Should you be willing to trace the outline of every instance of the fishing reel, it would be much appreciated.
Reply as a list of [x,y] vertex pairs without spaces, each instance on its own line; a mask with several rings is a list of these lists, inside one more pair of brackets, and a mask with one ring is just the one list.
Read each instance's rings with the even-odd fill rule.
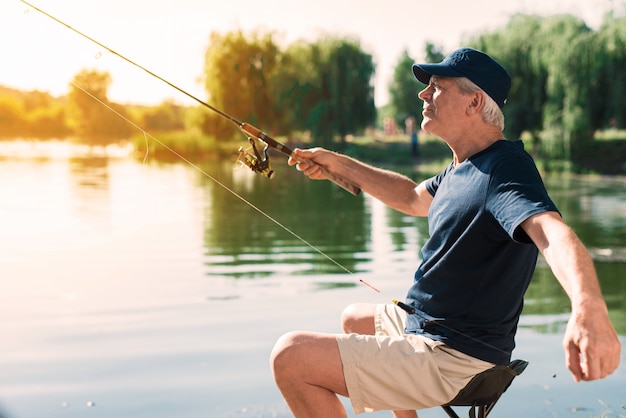
[[259,152],[256,143],[258,141],[251,137],[248,137],[253,153],[249,152],[250,148],[246,149],[243,146],[239,148],[239,155],[236,161],[249,168],[253,171],[261,174],[271,179],[275,172],[271,169],[268,152],[267,151],[269,146],[266,142],[261,152]]

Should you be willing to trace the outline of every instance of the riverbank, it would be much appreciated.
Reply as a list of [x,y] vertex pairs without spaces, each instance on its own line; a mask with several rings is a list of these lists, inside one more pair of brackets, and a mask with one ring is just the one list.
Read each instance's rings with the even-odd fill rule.
[[[419,138],[418,156],[413,156],[409,137],[402,135],[372,139],[367,137],[358,137],[349,142],[342,151],[355,158],[375,164],[385,166],[408,167],[419,165],[421,170],[430,171],[437,171],[449,162],[452,155],[448,146],[441,139],[422,133]],[[535,152],[530,139],[524,138],[525,149],[532,154],[540,170],[547,172],[571,171],[582,174],[598,174],[613,175],[626,174],[626,131],[605,131],[596,134],[595,139],[584,149],[577,152],[580,156],[574,161],[568,161],[543,158]]]
[[[138,134],[128,139],[88,140],[77,138],[65,138],[50,140],[39,140],[35,138],[20,138],[2,141],[8,143],[17,139],[23,142],[38,142],[61,141],[83,146],[103,147],[113,144],[124,147],[131,146],[137,159],[147,159],[161,161],[180,161],[181,157],[195,163],[222,161],[236,161],[240,147],[249,148],[249,144],[243,136],[240,141],[220,141],[202,134],[179,131],[144,135]],[[329,148],[374,165],[391,168],[407,173],[417,171],[429,173],[439,172],[451,160],[452,154],[448,146],[439,138],[423,133],[419,135],[417,156],[414,154],[409,136],[402,134],[387,136],[375,131],[372,135],[350,137],[344,142],[335,144]],[[538,167],[543,172],[564,172],[568,171],[581,174],[591,174],[614,175],[626,174],[626,130],[605,130],[597,133],[592,141],[584,149],[576,151],[577,157],[575,161],[568,161],[542,157],[529,138],[523,138],[526,150],[534,157]],[[280,141],[292,148],[318,146],[313,141],[297,138],[275,137]],[[270,156],[277,155],[276,162],[285,158],[276,151],[270,150]]]
[[611,174],[626,174],[626,132],[622,131],[605,131],[597,134],[595,138],[583,152],[583,158],[577,163],[580,167],[594,173]]

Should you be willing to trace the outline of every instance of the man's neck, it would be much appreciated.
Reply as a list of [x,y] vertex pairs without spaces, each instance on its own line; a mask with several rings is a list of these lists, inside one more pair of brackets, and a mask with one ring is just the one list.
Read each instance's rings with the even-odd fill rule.
[[493,129],[478,135],[474,134],[470,131],[468,131],[465,137],[455,141],[453,140],[444,140],[450,147],[452,149],[454,157],[454,164],[455,166],[466,160],[473,155],[487,148],[499,140],[503,139],[502,132],[496,129]]

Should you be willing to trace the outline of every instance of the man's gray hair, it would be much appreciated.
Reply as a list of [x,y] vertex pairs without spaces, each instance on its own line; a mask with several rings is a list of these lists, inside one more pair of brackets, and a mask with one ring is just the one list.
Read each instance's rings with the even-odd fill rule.
[[484,122],[495,126],[503,132],[505,125],[504,116],[500,108],[494,100],[472,81],[465,77],[454,77],[458,87],[463,94],[469,94],[477,92],[483,92],[485,100],[485,105],[482,110],[481,114]]

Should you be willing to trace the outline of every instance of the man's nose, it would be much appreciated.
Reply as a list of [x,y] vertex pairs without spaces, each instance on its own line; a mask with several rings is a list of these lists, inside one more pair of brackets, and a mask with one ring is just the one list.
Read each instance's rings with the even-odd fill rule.
[[418,91],[417,97],[422,100],[426,100],[426,96],[430,96],[430,86],[428,86],[425,88],[419,92]]

